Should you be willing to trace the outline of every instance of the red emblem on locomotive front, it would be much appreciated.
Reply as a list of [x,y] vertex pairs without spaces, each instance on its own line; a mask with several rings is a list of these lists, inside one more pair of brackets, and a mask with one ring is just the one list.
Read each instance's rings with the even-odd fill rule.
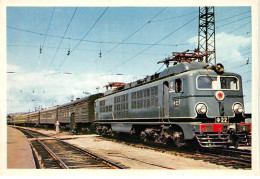
[[223,100],[225,96],[223,92],[221,91],[217,91],[215,94],[216,99],[221,100]]

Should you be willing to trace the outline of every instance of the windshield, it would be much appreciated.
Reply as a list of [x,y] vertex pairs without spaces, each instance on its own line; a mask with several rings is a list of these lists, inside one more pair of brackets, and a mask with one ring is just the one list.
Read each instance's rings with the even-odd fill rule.
[[207,89],[218,90],[222,89],[227,90],[238,90],[238,79],[235,77],[226,77],[214,76],[210,76],[206,75],[208,76],[199,76],[197,79],[197,88],[200,89]]

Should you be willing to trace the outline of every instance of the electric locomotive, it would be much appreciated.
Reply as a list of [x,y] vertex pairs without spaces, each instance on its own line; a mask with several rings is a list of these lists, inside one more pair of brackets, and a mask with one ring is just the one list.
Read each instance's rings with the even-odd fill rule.
[[[209,64],[200,62],[203,56],[207,55],[207,53],[196,52],[190,53],[186,52],[175,54],[171,57],[159,62],[167,64],[167,68],[162,72],[128,84],[118,83],[111,83],[105,87],[112,89],[106,91],[103,97],[96,100],[95,123],[97,132],[101,134],[126,133],[139,136],[146,142],[172,143],[179,147],[184,145],[188,141],[197,141],[200,146],[205,147],[222,147],[251,145],[251,124],[245,123],[242,81],[241,76],[235,73],[228,72],[224,71],[223,65],[219,64],[210,66]],[[173,66],[169,67],[169,63],[173,61]]]

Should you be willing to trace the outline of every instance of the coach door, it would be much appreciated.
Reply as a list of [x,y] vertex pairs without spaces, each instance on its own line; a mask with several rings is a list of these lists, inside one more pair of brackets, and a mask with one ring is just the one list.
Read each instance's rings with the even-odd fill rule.
[[163,107],[164,109],[163,108],[164,117],[169,117],[169,85],[168,81],[165,81],[163,84]]
[[75,124],[75,120],[74,115],[75,117],[74,113],[71,113],[70,116],[70,129],[72,130],[73,129]]

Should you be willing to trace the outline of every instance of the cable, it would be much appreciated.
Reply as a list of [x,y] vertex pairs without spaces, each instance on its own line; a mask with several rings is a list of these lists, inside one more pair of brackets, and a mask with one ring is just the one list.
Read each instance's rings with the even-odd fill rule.
[[[76,45],[71,51],[71,54],[73,50],[74,51],[83,40],[89,33],[94,27],[101,18],[105,13],[107,11],[108,7],[103,11],[103,12],[92,26],[88,31],[83,37]],[[65,58],[59,66],[58,69],[59,70],[63,64],[64,64],[68,57],[67,55]]]
[[[195,44],[193,43],[181,43],[179,44],[155,44],[158,46],[179,46],[184,45]],[[38,46],[29,45],[15,44],[11,44],[6,46],[21,47],[25,47],[38,48]],[[134,43],[123,43],[121,44],[135,45],[148,46],[153,44],[143,43],[138,43],[132,42]],[[44,46],[47,48],[56,48],[58,47]],[[120,43],[118,42],[112,42],[115,44]],[[68,49],[66,48],[59,48],[62,49]],[[94,51],[99,51],[97,50],[91,50]],[[81,50],[83,50],[82,48]],[[86,50],[85,48],[84,50]]]
[[78,42],[76,46],[71,50],[74,51],[83,40],[89,33],[94,27],[101,18],[105,13],[109,7],[107,7],[96,21],[89,30],[83,37],[80,41],[81,42]]
[[218,23],[225,20],[239,16],[243,14],[251,12],[252,11],[247,11],[233,16],[231,16],[217,21],[217,23]]
[[[220,63],[223,63],[229,61],[234,60],[235,59],[230,59],[228,60],[223,61]],[[243,54],[241,54],[241,56],[251,53],[251,51],[248,52]],[[241,49],[240,53],[242,51]],[[220,59],[222,58],[220,57],[219,57]],[[248,50],[247,48],[246,50]]]
[[[239,65],[239,66],[232,67],[233,69],[236,68],[244,66],[251,64],[252,63],[248,63],[248,64]],[[226,68],[228,69],[232,68],[230,67],[231,68]]]
[[[128,39],[139,31],[152,21],[154,19],[162,13],[167,7],[166,7],[160,11],[147,22],[144,24],[138,29],[123,40],[115,46],[113,47],[108,51],[104,54],[103,53],[103,57],[110,52],[116,48],[120,45],[122,44]],[[158,44],[158,43],[156,44],[149,44],[149,46],[159,45]],[[93,64],[97,62],[97,60],[100,58],[97,58],[93,63]],[[184,45],[189,44],[193,44],[191,43],[187,43]],[[177,46],[177,44],[173,45],[176,46]],[[88,66],[92,66],[92,64],[90,65]]]
[[231,33],[245,26],[250,23],[251,23],[251,21],[241,26],[236,29],[229,32],[227,33]]
[[163,63],[162,66],[155,72],[158,73],[164,65]]
[[[38,32],[31,31],[23,29],[20,29],[15,27],[7,26],[7,28],[8,28],[16,30],[25,32],[34,34],[39,35],[46,35],[47,37],[60,38],[62,39],[63,38],[68,40],[83,41],[91,43],[96,43],[100,44],[98,43],[107,44],[117,44],[121,43],[119,44],[134,45],[139,45],[148,46],[153,44],[144,43],[132,42],[121,42],[105,41],[100,41],[79,39],[70,37],[65,37],[54,35],[43,34]],[[182,45],[193,44],[191,43],[184,43],[182,44],[155,44],[158,46],[173,46]]]
[[67,26],[67,27],[63,35],[63,37],[60,42],[58,47],[52,60],[48,68],[47,72],[48,72],[57,54],[57,52],[58,52],[62,42],[67,31],[71,23],[78,8],[77,6],[76,9],[75,9],[73,14],[68,25]]
[[192,19],[186,23],[175,30],[158,41],[150,46],[146,48],[132,57],[124,61],[115,67],[110,70],[109,72],[113,70],[127,62],[133,59],[144,52],[152,47],[158,43],[162,41],[170,36],[179,30],[187,25],[193,21],[197,18],[199,17],[197,15],[196,17]]
[[144,24],[138,29],[123,40],[119,43],[113,47],[107,52],[104,54],[103,53],[103,57],[110,52],[116,48],[127,40],[143,28],[147,25],[154,19],[162,13],[167,7],[166,7],[163,9],[149,20],[149,21]]
[[45,35],[44,41],[42,46],[42,50],[43,48],[45,43],[46,37],[48,33],[49,29],[52,19],[55,9],[55,7],[54,7],[52,12],[50,20],[48,26],[47,31]]
[[195,13],[199,13],[197,12],[198,11],[187,14],[179,16],[177,16],[165,19],[162,19],[150,21],[151,22],[157,22],[171,20],[177,18],[178,18],[190,15]]
[[[10,47],[20,47],[24,48],[22,47],[29,48],[38,48],[38,46],[32,46],[34,45],[29,46],[25,45],[18,45],[13,44],[9,45],[6,46]],[[89,53],[90,52],[95,53],[101,51],[99,50],[89,50],[82,48],[78,48],[75,50],[87,52]],[[114,51],[110,53],[119,54],[136,54],[136,52],[126,52],[118,51]],[[171,46],[179,46],[183,45],[196,44],[194,43],[188,43],[184,44],[166,44],[164,45]],[[165,54],[160,54],[151,53],[147,54],[144,55],[163,55]],[[44,47],[46,48],[50,48],[54,49],[55,47],[55,49],[58,47],[46,46]],[[68,49],[64,47],[62,48],[59,49]],[[153,45],[151,44],[145,44],[148,45]],[[102,51],[105,52],[107,51]]]
[[55,7],[54,7],[50,18],[48,26],[47,31],[44,38],[43,44],[40,48],[40,52],[39,57],[37,60],[36,64],[35,71],[37,71],[39,64],[39,62],[43,48],[46,40],[47,35],[49,31],[49,29],[52,19],[55,9]]
[[233,21],[230,22],[217,27],[215,28],[218,28],[231,24],[242,20],[248,18],[252,17],[250,16],[246,16],[248,17],[244,17],[240,19]]

